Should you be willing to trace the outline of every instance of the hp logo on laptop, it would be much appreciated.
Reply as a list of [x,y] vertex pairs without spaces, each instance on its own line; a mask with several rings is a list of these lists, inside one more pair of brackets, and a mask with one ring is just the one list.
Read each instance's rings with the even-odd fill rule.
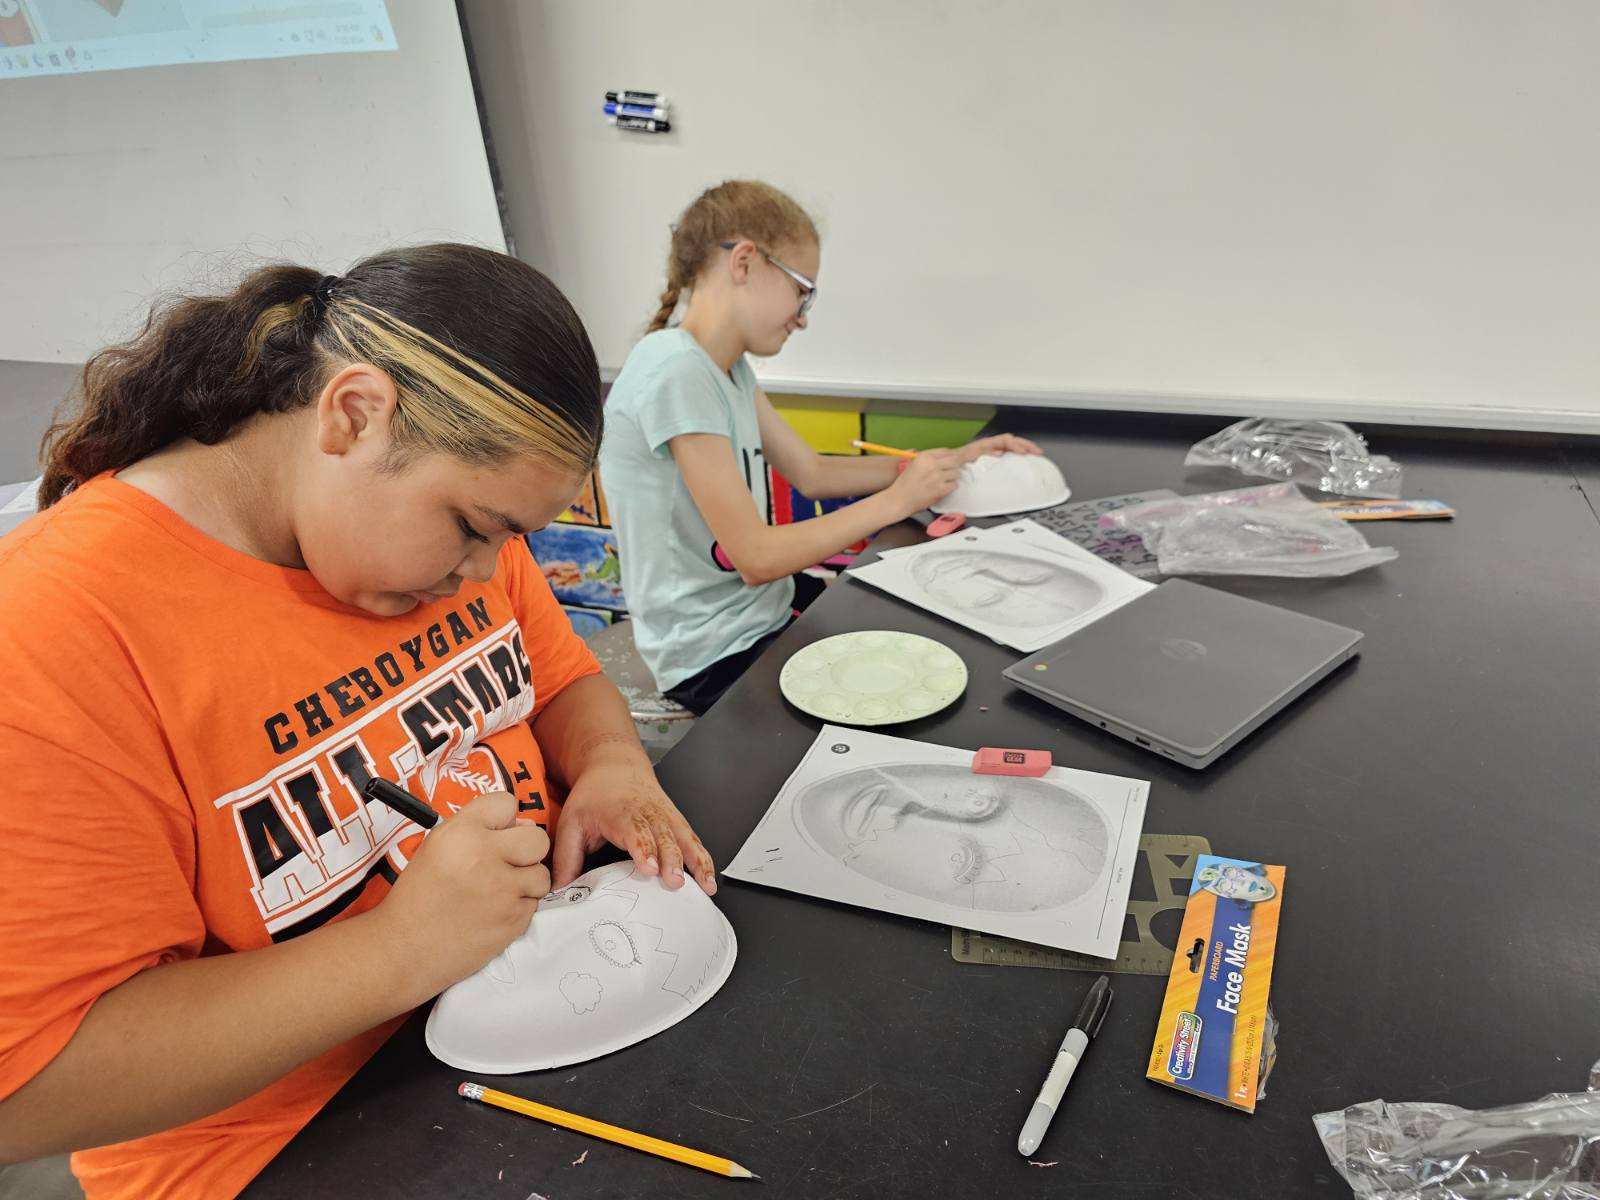
[[1160,643],[1160,653],[1173,660],[1180,662],[1195,662],[1205,657],[1208,651],[1203,644],[1189,639],[1177,638],[1167,638]]

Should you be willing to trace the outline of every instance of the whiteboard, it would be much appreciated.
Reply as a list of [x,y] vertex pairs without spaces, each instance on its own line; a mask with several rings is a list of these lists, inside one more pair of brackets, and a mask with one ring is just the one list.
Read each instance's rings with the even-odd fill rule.
[[455,7],[437,0],[390,0],[388,7],[399,50],[170,66],[0,81],[0,257],[7,281],[0,289],[0,359],[78,363],[100,346],[135,331],[154,294],[163,290],[230,286],[243,269],[282,257],[337,273],[371,251],[404,242],[456,239],[505,249]]
[[[689,8],[650,0],[467,0],[466,7],[519,252],[554,275],[585,315],[605,367],[619,367],[661,291],[669,221],[701,188],[731,176],[767,178],[809,206],[824,229],[820,296],[808,329],[758,372],[773,391],[1225,413],[1291,413],[1489,427],[1600,431],[1600,71],[1600,5],[1590,0],[1139,0],[699,0]],[[675,129],[668,135],[627,134],[604,125],[601,95],[619,86],[667,93]]]

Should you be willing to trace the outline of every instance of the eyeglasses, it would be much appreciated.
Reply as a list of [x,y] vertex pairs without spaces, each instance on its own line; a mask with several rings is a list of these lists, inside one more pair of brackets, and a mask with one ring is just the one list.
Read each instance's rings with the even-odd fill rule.
[[[813,281],[775,257],[762,247],[756,246],[757,251],[773,266],[789,277],[798,287],[800,296],[797,317],[805,317],[813,305],[817,295],[817,286]],[[718,244],[722,249],[731,250],[740,243],[733,241],[725,241]]]

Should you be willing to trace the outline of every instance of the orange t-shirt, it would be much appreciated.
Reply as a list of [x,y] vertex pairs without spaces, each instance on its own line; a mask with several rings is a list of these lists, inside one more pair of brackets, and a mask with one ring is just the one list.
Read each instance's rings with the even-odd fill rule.
[[[359,795],[370,774],[384,774],[446,814],[485,790],[516,794],[526,814],[552,828],[558,811],[529,722],[562,688],[600,668],[571,628],[521,540],[507,544],[493,580],[399,617],[377,618],[334,601],[307,572],[268,565],[211,540],[152,497],[111,477],[99,477],[0,541],[0,658],[7,687],[0,719],[0,1099],[29,1081],[65,1046],[99,995],[160,962],[267,946],[378,905],[420,836],[413,825]],[[335,1048],[225,1111],[173,1130],[76,1154],[72,1163],[91,1200],[235,1196],[400,1024],[398,1019]]]

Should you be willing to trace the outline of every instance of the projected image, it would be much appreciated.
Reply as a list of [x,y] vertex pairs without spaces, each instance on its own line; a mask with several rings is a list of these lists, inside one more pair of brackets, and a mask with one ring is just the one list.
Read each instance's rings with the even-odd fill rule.
[[398,47],[383,0],[153,0],[0,0],[0,79],[190,63],[228,61],[312,54],[394,50]]

